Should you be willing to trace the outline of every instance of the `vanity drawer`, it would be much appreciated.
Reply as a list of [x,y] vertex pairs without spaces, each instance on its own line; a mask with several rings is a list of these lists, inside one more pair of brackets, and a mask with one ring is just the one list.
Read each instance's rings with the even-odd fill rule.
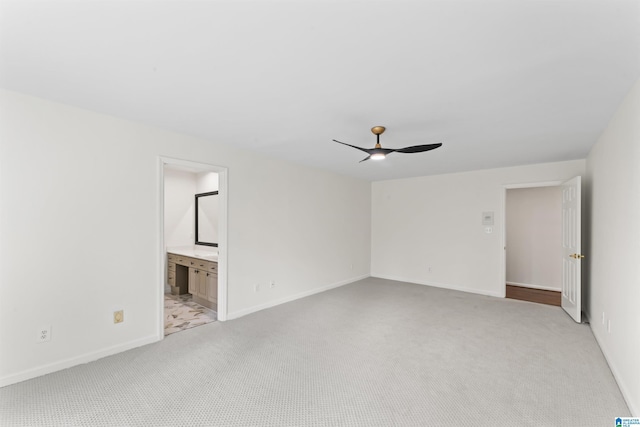
[[169,262],[168,265],[168,271],[173,272],[177,271],[176,270],[176,264],[173,262]]
[[169,271],[168,273],[167,280],[169,285],[171,286],[175,286],[176,282],[176,275],[175,271]]
[[173,262],[180,265],[189,265],[185,263],[188,258],[188,257],[181,255],[176,254],[172,254],[170,255],[169,256],[169,262]]
[[169,253],[167,254],[168,262],[175,262],[178,256],[179,255],[171,254],[173,253]]
[[217,274],[218,270],[218,266],[217,262],[208,262],[207,272],[208,271],[209,271]]
[[200,259],[196,259],[196,264],[193,266],[202,270],[208,270],[209,268],[209,262],[205,261],[203,261]]
[[183,265],[188,267],[192,267],[195,264],[193,259],[189,257],[181,255],[174,255],[174,260],[176,264]]

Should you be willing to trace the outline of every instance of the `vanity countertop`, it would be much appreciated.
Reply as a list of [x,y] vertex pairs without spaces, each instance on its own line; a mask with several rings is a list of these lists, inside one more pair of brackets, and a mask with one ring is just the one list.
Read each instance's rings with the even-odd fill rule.
[[211,261],[218,262],[218,252],[208,252],[195,250],[187,248],[167,248],[167,253],[186,256],[203,260],[207,261]]

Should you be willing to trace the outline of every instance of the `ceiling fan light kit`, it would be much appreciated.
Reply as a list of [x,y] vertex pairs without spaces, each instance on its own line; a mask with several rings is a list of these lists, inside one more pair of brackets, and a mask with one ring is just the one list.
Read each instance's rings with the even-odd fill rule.
[[442,143],[429,144],[413,146],[397,149],[386,149],[381,147],[379,139],[381,134],[387,129],[382,126],[374,126],[371,131],[376,137],[376,143],[374,149],[368,149],[341,142],[335,139],[332,141],[352,147],[365,152],[370,155],[359,162],[363,162],[370,159],[373,160],[382,160],[389,154],[393,152],[408,153],[417,153],[431,150],[441,147]]
[[[382,126],[376,126],[371,129],[371,131],[377,138],[377,142],[374,149],[380,149],[382,148],[379,142],[379,135],[383,133],[385,133],[384,132],[386,128]],[[386,156],[386,154],[382,152],[375,152],[370,155],[370,159],[373,160],[383,160]]]

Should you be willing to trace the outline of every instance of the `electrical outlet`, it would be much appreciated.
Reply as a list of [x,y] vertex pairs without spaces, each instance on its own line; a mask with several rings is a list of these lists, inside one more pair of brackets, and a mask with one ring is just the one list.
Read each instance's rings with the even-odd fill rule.
[[114,324],[122,323],[124,320],[124,315],[123,310],[118,310],[113,312],[113,318]]
[[270,283],[270,288],[275,288],[276,285],[274,281],[272,280]]
[[49,325],[39,327],[37,337],[37,342],[40,343],[47,342],[51,340],[51,326]]

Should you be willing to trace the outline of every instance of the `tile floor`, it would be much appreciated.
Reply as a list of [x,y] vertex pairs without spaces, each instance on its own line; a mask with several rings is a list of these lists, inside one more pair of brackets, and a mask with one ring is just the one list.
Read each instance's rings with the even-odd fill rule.
[[164,310],[165,316],[165,336],[187,329],[203,325],[217,320],[217,313],[210,309],[192,301],[191,294],[178,295],[165,294],[165,306]]

